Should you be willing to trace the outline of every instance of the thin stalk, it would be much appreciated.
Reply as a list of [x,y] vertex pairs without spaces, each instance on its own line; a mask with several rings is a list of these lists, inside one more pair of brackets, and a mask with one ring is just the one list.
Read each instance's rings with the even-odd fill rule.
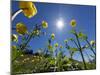
[[82,52],[82,51],[79,39],[78,38],[77,33],[75,31],[75,36],[78,43],[80,54],[81,54],[84,65],[84,68],[87,69],[85,61],[84,56]]
[[91,50],[96,57],[96,54],[93,49],[88,40],[86,38],[86,41],[88,44]]
[[[18,14],[22,12],[22,10],[20,9],[16,11],[13,15],[11,19],[12,19],[12,22]],[[13,63],[15,59],[16,61],[17,57],[16,57],[12,60]],[[12,30],[16,30],[16,28],[12,28]],[[18,54],[18,56],[19,56],[19,55]]]
[[56,61],[57,57],[56,59],[57,55],[57,48],[54,53],[55,63],[54,72],[58,71],[57,70],[57,65],[56,67],[57,63],[57,59]]
[[70,58],[73,59],[73,52],[71,50],[70,55],[71,55]]
[[[19,49],[23,50],[24,50],[24,49],[30,41],[33,35],[33,34],[32,32],[24,46]],[[21,56],[19,55],[16,57],[14,57],[16,58],[12,60],[13,63],[15,59],[16,61],[17,57]]]
[[79,48],[75,40],[73,40],[74,44],[77,46],[78,50]]
[[21,49],[24,49],[30,41],[33,36],[33,34],[32,32],[28,39],[26,43],[25,44]]

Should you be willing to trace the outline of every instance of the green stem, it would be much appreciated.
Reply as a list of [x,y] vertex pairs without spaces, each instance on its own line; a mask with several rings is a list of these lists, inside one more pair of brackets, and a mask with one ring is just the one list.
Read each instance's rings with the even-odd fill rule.
[[87,69],[85,61],[84,56],[82,52],[82,50],[79,39],[78,38],[76,31],[75,32],[76,40],[77,40],[79,47],[80,54],[81,54],[84,65],[84,68]]
[[73,54],[74,53],[70,52],[71,57],[69,58],[73,59]]
[[32,32],[24,46],[21,48],[23,50],[27,45],[30,41],[33,36],[33,34]]
[[96,57],[96,54],[93,49],[88,40],[86,38],[86,41],[88,44],[91,50]]
[[79,48],[75,40],[73,40],[73,41],[77,47],[79,50]]
[[[30,36],[29,37],[29,38],[23,47],[19,48],[22,50],[25,48],[30,41],[33,35],[33,33],[32,32]],[[21,56],[19,55],[13,59],[12,62],[14,62],[17,58],[17,57]]]

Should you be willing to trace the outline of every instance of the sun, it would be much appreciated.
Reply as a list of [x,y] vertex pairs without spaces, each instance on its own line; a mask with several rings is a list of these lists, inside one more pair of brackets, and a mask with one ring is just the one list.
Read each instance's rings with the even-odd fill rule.
[[58,20],[56,25],[59,30],[60,28],[60,30],[64,27],[64,23],[62,19],[61,19],[59,20]]

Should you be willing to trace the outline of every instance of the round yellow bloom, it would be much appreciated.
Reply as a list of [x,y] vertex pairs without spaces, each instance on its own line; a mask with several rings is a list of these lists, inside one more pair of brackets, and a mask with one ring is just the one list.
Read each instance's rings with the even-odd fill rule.
[[21,57],[25,56],[23,55],[22,53]]
[[24,63],[25,61],[26,60],[21,61]]
[[72,19],[70,23],[70,24],[72,27],[76,27],[76,20]]
[[16,30],[19,34],[24,35],[27,33],[28,33],[27,28],[23,23],[17,23],[16,26]]
[[29,60],[29,58],[26,58],[26,60]]
[[81,32],[79,32],[78,35],[79,38],[81,38],[85,35]]
[[20,1],[19,4],[19,8],[21,8],[22,9],[25,16],[29,18],[30,18],[36,15],[37,14],[37,10],[35,6],[35,4],[30,1]]
[[88,46],[90,45],[85,45],[86,48],[90,47]]
[[17,48],[14,44],[12,47],[12,50],[16,50]]
[[18,36],[15,34],[13,34],[12,37],[12,41],[17,42],[18,42]]
[[46,21],[42,21],[42,27],[44,28],[48,28],[48,23]]
[[53,32],[51,35],[51,39],[55,40],[53,39],[55,39],[55,34]]
[[61,46],[60,44],[60,48],[63,48],[62,44]]
[[36,61],[34,60],[33,58],[32,62]]
[[42,57],[39,58],[42,59]]
[[93,41],[92,39],[90,42],[91,45],[94,45],[95,43],[94,39]]
[[55,47],[58,47],[58,43],[57,44],[56,42]]
[[61,46],[60,44],[60,48],[63,48],[62,44]]
[[69,41],[67,39],[63,41],[66,43]]
[[38,34],[39,36],[40,32],[39,30],[35,30],[34,29],[33,34],[37,36]]
[[48,49],[51,50],[53,47],[50,45],[48,45]]

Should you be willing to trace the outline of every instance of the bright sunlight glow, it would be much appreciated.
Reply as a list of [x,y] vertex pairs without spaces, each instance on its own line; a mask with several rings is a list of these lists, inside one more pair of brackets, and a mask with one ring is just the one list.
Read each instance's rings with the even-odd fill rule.
[[58,29],[62,29],[64,26],[63,20],[58,20],[56,25]]

